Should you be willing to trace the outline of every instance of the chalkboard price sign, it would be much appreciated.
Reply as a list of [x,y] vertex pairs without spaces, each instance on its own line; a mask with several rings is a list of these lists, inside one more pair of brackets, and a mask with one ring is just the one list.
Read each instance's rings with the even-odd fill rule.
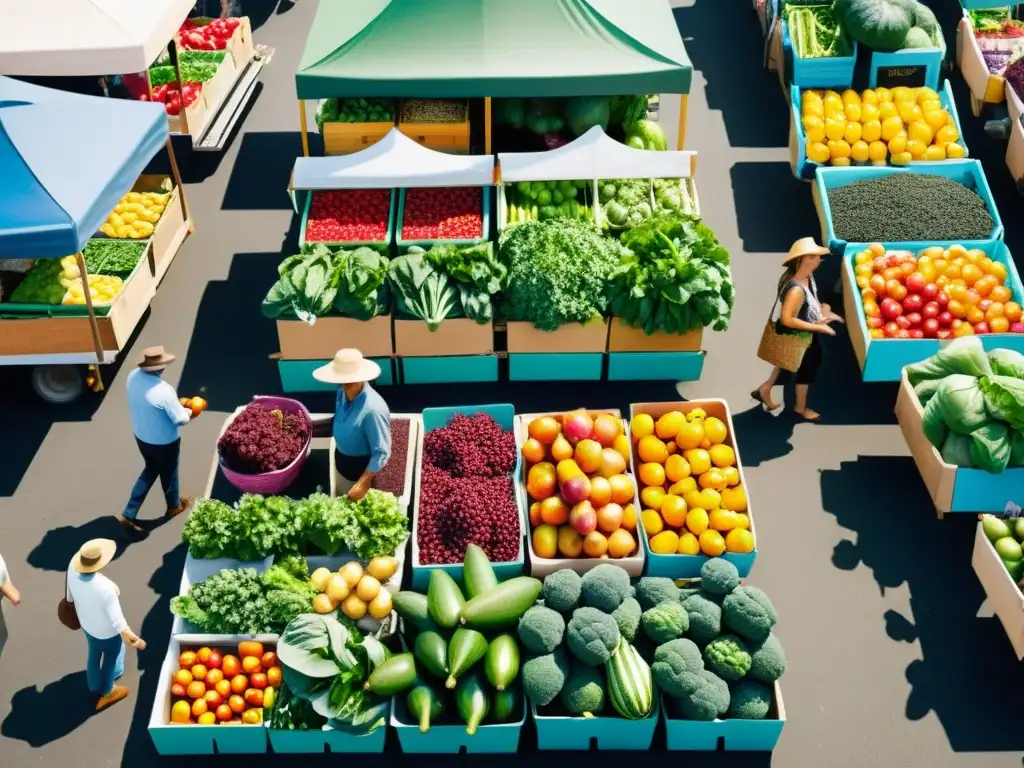
[[927,64],[919,65],[891,66],[878,66],[876,77],[876,87],[892,88],[897,86],[914,87],[924,87],[927,82]]

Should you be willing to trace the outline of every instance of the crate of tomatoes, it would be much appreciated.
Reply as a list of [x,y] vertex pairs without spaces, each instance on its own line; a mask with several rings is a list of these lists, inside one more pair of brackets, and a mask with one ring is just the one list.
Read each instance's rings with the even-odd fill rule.
[[307,197],[300,227],[300,248],[307,244],[322,244],[332,246],[365,246],[387,252],[394,236],[395,195],[392,189],[313,190]]
[[402,189],[399,194],[397,244],[401,246],[420,246],[428,249],[436,243],[465,244],[479,243],[488,239],[490,232],[490,201],[487,191],[479,187],[451,187],[447,188],[418,188]]

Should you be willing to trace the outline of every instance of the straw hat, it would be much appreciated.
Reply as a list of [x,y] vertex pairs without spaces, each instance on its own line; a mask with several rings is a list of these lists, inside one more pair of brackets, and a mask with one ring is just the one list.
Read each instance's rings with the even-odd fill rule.
[[77,572],[85,574],[97,572],[110,563],[116,554],[116,543],[109,539],[98,538],[86,542],[80,549],[71,563]]
[[313,375],[315,379],[324,383],[345,384],[367,382],[381,376],[381,369],[375,362],[365,359],[359,350],[352,348],[346,348],[338,351],[330,363],[314,370]]
[[143,350],[143,360],[139,363],[139,367],[144,371],[153,372],[163,370],[172,362],[176,359],[174,355],[166,353],[163,346],[153,346]]
[[830,254],[830,250],[817,244],[813,237],[805,237],[794,242],[782,264],[786,265],[793,261],[801,258],[805,256],[825,256]]

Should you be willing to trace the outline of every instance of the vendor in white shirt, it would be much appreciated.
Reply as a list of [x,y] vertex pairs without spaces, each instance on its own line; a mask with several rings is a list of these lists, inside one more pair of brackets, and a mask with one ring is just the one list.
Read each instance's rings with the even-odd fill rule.
[[15,606],[19,605],[21,600],[20,593],[10,579],[4,559],[0,555],[0,652],[1,654],[7,641],[8,633],[3,612],[3,598],[6,598]]
[[88,642],[88,652],[86,673],[89,690],[99,697],[95,707],[98,711],[128,696],[129,688],[114,684],[124,671],[125,642],[138,650],[145,649],[146,643],[128,627],[119,602],[119,587],[99,571],[112,561],[116,553],[116,543],[108,539],[94,539],[85,543],[70,563],[67,576],[67,599],[74,604],[79,622]]

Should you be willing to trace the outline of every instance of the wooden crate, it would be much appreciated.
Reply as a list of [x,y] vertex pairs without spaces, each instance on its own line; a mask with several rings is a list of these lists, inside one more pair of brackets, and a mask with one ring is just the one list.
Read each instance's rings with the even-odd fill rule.
[[325,155],[337,155],[357,152],[375,144],[386,136],[394,126],[393,122],[354,123],[332,122],[327,122],[323,124],[322,133]]
[[411,123],[404,120],[404,102],[399,109],[398,127],[401,132],[418,143],[430,149],[457,154],[468,154],[470,149],[470,134],[469,109],[467,103],[463,122],[454,123]]
[[212,78],[204,84],[202,88],[207,109],[210,114],[216,113],[220,106],[230,93],[240,73],[240,69],[236,65],[231,55],[227,54],[218,66],[217,70]]
[[168,115],[169,132],[173,134],[192,135],[199,133],[211,114],[208,108],[205,93],[205,88],[203,88],[193,103],[184,109],[185,121],[181,115]]
[[703,329],[699,328],[684,334],[670,334],[658,331],[649,336],[641,329],[623,325],[619,318],[612,317],[610,321],[608,351],[613,352],[693,352],[701,350]]
[[251,23],[249,17],[241,17],[239,26],[235,30],[226,47],[238,70],[242,71],[256,53],[252,37]]
[[277,320],[277,329],[282,360],[331,360],[338,350],[347,347],[357,347],[367,358],[390,357],[394,351],[391,316],[385,315],[365,321],[342,317],[319,317],[312,326],[300,320]]

